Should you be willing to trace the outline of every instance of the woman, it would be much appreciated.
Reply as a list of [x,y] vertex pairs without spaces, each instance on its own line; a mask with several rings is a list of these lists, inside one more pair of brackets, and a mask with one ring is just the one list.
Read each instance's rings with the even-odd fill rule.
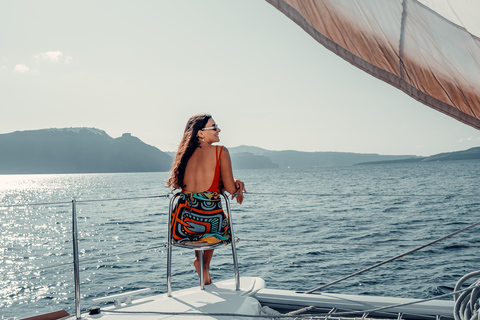
[[[230,232],[226,216],[222,209],[219,192],[227,191],[235,198],[240,205],[243,201],[244,183],[233,177],[230,155],[225,147],[211,145],[220,141],[219,135],[221,131],[211,116],[207,114],[191,116],[188,121],[172,167],[172,174],[168,181],[168,186],[177,189],[183,189],[172,215],[172,237],[178,242],[217,243],[221,241],[226,244],[231,241]],[[205,284],[211,284],[212,282],[209,271],[210,263],[213,253],[213,249],[204,251],[203,267]],[[194,264],[198,274],[200,275],[199,260],[196,250]]]

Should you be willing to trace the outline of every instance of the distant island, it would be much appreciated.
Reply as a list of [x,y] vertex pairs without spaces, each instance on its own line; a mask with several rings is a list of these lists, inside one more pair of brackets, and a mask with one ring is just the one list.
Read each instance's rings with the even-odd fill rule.
[[422,162],[441,161],[467,160],[480,159],[480,147],[475,147],[467,150],[454,152],[442,153],[426,157],[417,157],[402,159],[395,160],[379,161],[359,163],[357,165],[383,164],[404,163]]
[[273,151],[251,146],[240,146],[238,147],[228,148],[232,155],[232,162],[236,161],[238,155],[243,154],[246,158],[245,154],[250,154],[250,156],[260,157],[269,159],[275,167],[282,168],[303,168],[320,167],[343,166],[348,166],[365,162],[400,160],[416,157],[412,155],[388,155],[370,154],[339,152],[306,152],[290,150],[277,151]]
[[48,129],[28,131],[20,131],[0,135],[0,174],[32,174],[55,173],[100,173],[168,171],[172,160],[170,156],[156,148],[145,143],[128,133],[114,139],[103,131],[95,128],[65,128],[61,129]]
[[[57,128],[27,131],[18,131],[6,134],[0,134],[0,174],[34,174],[87,173],[146,172],[164,172],[170,170],[175,152],[164,152],[153,146],[144,143],[138,138],[126,133],[117,138],[110,137],[105,131],[94,128]],[[335,152],[304,152],[291,150],[273,151],[251,146],[239,146],[229,148],[234,169],[310,168],[315,167],[343,166],[377,164],[407,163],[425,161],[440,161],[474,159],[480,159],[480,147],[458,152],[444,153],[428,157],[420,157],[409,155],[388,155]]]

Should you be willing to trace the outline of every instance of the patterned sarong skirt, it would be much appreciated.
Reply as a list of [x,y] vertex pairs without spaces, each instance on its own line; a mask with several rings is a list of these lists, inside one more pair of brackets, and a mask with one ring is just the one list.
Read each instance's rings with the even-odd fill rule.
[[221,197],[217,192],[208,192],[197,193],[183,192],[179,195],[178,200],[172,214],[172,236],[175,241],[179,243],[217,243],[221,241],[225,244],[231,243],[231,235],[228,220],[222,208]]

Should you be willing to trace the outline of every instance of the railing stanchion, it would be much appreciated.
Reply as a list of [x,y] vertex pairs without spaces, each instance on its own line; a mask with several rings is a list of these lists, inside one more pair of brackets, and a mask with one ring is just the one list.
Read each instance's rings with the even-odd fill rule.
[[172,195],[172,198],[170,199],[169,206],[168,227],[167,246],[167,296],[170,297],[172,296],[171,279],[171,270],[172,248],[172,228],[171,230],[172,222],[172,214],[173,210],[174,202],[178,194],[176,195]]
[[76,206],[76,201],[74,198],[72,201],[72,232],[73,246],[74,268],[75,294],[75,303],[76,319],[81,319],[80,306],[80,280],[79,267],[78,248],[77,229]]
[[238,291],[240,290],[240,277],[238,265],[238,261],[236,251],[236,247],[234,234],[233,227],[233,222],[230,205],[230,202],[227,196],[223,193],[221,193],[225,201],[226,205],[226,210],[227,210],[230,229],[231,235],[231,244],[233,260],[235,273],[235,290]]

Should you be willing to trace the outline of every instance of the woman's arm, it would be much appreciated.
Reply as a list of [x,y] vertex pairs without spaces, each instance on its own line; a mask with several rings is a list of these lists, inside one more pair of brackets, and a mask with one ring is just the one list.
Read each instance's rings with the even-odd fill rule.
[[233,173],[232,168],[230,155],[227,148],[224,147],[221,157],[221,176],[223,184],[225,190],[231,194],[232,194],[232,200],[235,193],[237,201],[240,205],[243,201],[243,192],[246,191],[243,182],[233,177]]

